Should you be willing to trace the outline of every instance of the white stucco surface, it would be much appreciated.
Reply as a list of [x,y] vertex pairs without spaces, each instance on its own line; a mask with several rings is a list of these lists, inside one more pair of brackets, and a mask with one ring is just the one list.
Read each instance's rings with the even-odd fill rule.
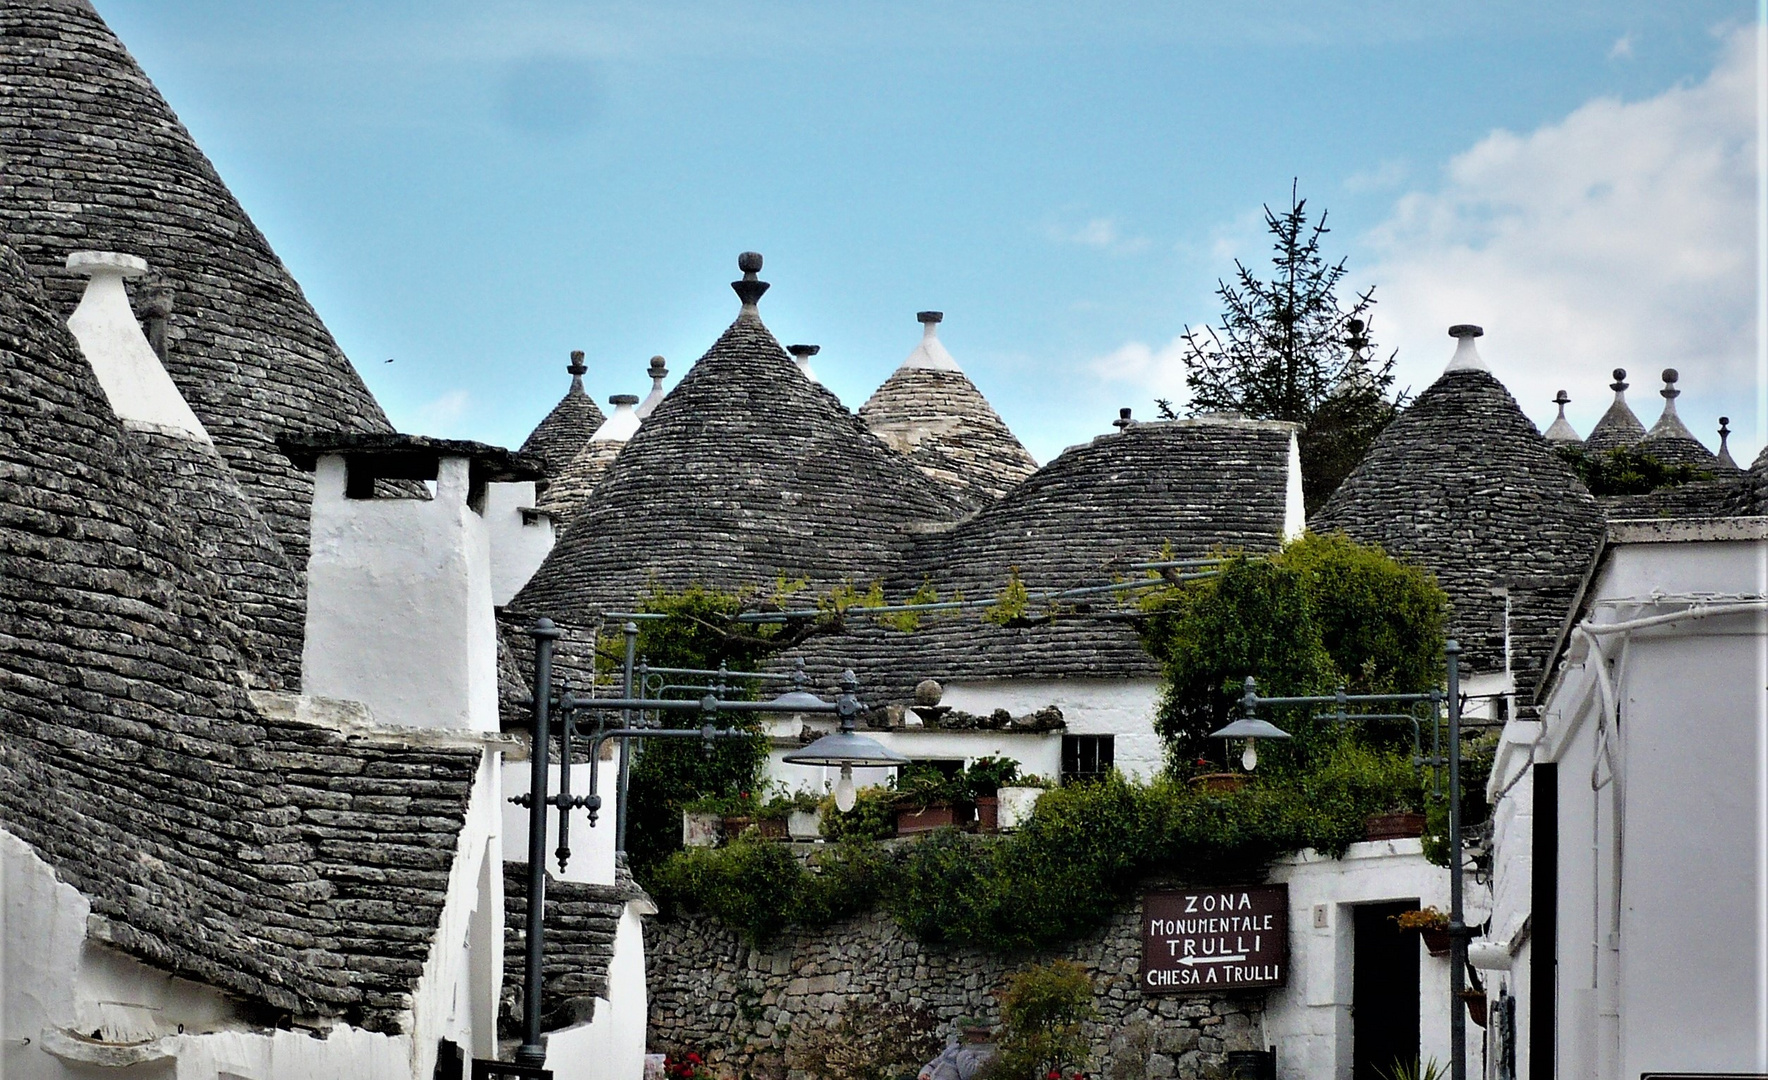
[[[1611,546],[1580,614],[1595,633],[1575,632],[1546,702],[1541,725],[1510,723],[1489,790],[1496,797],[1494,939],[1502,940],[1528,911],[1529,881],[1550,872],[1558,899],[1557,956],[1545,956],[1524,939],[1505,970],[1493,973],[1518,995],[1519,1070],[1527,1060],[1526,1033],[1537,1003],[1526,999],[1530,963],[1556,963],[1555,1033],[1558,1076],[1620,1080],[1652,1072],[1760,1073],[1768,1070],[1768,726],[1764,717],[1768,635],[1761,609],[1691,618],[1685,614],[1764,595],[1768,526],[1759,518],[1710,524],[1669,521],[1611,526]],[[1553,869],[1534,865],[1531,844],[1535,762],[1557,763],[1558,863]],[[1674,621],[1617,629],[1613,626],[1680,614]]]
[[124,283],[125,277],[137,277],[147,272],[147,264],[138,258],[114,253],[74,252],[67,257],[68,269],[91,275],[85,293],[67,323],[114,411],[122,420],[209,443],[210,437],[176,387],[143,332],[131,308]]
[[303,693],[362,701],[384,725],[497,731],[496,658],[489,533],[485,519],[468,504],[468,460],[457,457],[442,458],[432,499],[346,499],[344,458],[325,454],[316,462],[305,644],[303,654]]
[[598,999],[591,1023],[552,1033],[546,1037],[547,1066],[555,1071],[555,1080],[639,1080],[643,1073],[648,1021],[648,1004],[641,916],[655,911],[649,904],[630,902],[616,930],[615,952],[609,968],[609,998]]
[[555,541],[555,529],[550,515],[535,512],[536,494],[534,481],[488,484],[483,517],[489,534],[492,603],[500,607],[506,605],[529,580],[550,551]]
[[[1115,766],[1128,777],[1145,780],[1157,775],[1164,767],[1164,748],[1152,725],[1160,695],[1160,682],[1155,678],[1138,679],[1083,679],[1037,680],[1025,679],[947,683],[941,704],[983,716],[1000,707],[1016,717],[1053,705],[1061,710],[1069,735],[1114,735]],[[1053,778],[1059,769],[1060,739],[1056,741],[1057,759],[1049,771],[1026,769]]]
[[[1279,1046],[1278,1069],[1281,1080],[1309,1080],[1350,1076],[1356,1018],[1352,1012],[1354,985],[1354,920],[1351,908],[1361,904],[1408,900],[1448,910],[1449,878],[1447,870],[1426,861],[1418,838],[1352,844],[1342,859],[1332,859],[1309,850],[1279,862],[1272,870],[1271,881],[1288,883],[1291,915],[1291,976],[1288,984],[1267,994],[1265,1021],[1266,1043]],[[1420,1060],[1436,1059],[1446,1070],[1449,1060],[1449,960],[1430,956],[1420,942]],[[1483,920],[1484,898],[1469,894],[1469,923]],[[1470,1061],[1478,1061],[1479,1029],[1469,1024]]]
[[[548,872],[560,880],[606,885],[615,884],[615,795],[619,764],[619,749],[611,742],[603,745],[610,754],[599,763],[598,793],[603,800],[595,827],[589,825],[587,810],[572,810],[569,832],[571,855],[563,871],[558,864],[558,810],[548,809],[546,847]],[[526,794],[531,788],[531,765],[527,759],[507,761],[503,766],[505,799],[501,810],[505,837],[504,858],[508,861],[526,863],[528,855],[529,809],[507,802],[507,798]],[[571,767],[572,793],[581,796],[590,792],[590,765],[582,762]],[[549,795],[559,793],[560,768],[556,763],[548,765]]]
[[254,1029],[228,998],[204,986],[170,976],[85,938],[90,906],[22,841],[0,830],[0,1005],[0,1074],[7,1080],[82,1080],[110,1076],[151,1077],[160,1080],[330,1080],[340,1077],[388,1080],[427,1080],[429,1073],[414,1071],[413,1041],[407,1036],[389,1036],[340,1025],[324,1032]]

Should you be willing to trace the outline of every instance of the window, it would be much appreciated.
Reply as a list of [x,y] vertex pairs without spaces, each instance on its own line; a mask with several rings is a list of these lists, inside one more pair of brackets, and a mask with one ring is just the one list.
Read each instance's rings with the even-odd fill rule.
[[1112,769],[1114,760],[1114,735],[1064,735],[1062,753],[1061,780],[1063,784],[1100,779]]

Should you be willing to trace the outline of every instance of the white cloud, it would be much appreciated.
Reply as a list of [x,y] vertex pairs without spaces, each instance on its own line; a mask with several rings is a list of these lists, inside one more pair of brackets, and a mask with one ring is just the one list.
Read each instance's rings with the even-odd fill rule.
[[1609,368],[1629,368],[1636,409],[1648,425],[1655,419],[1657,372],[1668,365],[1682,369],[1683,419],[1710,443],[1718,414],[1728,413],[1747,438],[1755,408],[1755,29],[1733,31],[1709,77],[1636,102],[1593,99],[1562,120],[1521,135],[1498,130],[1450,161],[1438,189],[1403,195],[1388,220],[1364,238],[1378,256],[1367,278],[1379,283],[1378,338],[1401,351],[1402,380],[1420,389],[1434,379],[1452,351],[1444,330],[1454,322],[1476,322],[1487,328],[1481,351],[1538,424],[1552,416],[1548,400],[1562,386],[1572,394],[1574,424],[1585,433],[1606,406]]
[[1631,59],[1634,55],[1634,39],[1630,33],[1617,39],[1612,46],[1608,54],[1609,59]]
[[1408,164],[1402,159],[1385,159],[1372,168],[1360,171],[1346,178],[1343,185],[1348,191],[1357,192],[1388,190],[1399,186],[1408,178],[1410,171]]
[[1181,335],[1162,346],[1154,347],[1142,342],[1128,342],[1108,354],[1095,358],[1088,362],[1088,367],[1101,381],[1131,384],[1146,392],[1150,398],[1171,400],[1176,410],[1186,396],[1184,354],[1184,341]]
[[1150,243],[1147,238],[1138,236],[1125,236],[1116,220],[1109,217],[1095,217],[1076,227],[1053,225],[1047,229],[1048,235],[1058,242],[1087,247],[1117,255],[1132,254],[1146,249]]

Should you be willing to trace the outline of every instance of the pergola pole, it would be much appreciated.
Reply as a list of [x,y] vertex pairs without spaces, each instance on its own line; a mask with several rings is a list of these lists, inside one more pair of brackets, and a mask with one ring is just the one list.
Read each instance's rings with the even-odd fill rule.
[[528,632],[536,643],[531,745],[531,775],[528,804],[529,815],[528,880],[523,1042],[514,1055],[516,1064],[539,1068],[545,1065],[545,1051],[541,1041],[541,999],[543,983],[546,854],[545,850],[550,728],[551,668],[553,644],[561,635],[550,619],[540,618]]

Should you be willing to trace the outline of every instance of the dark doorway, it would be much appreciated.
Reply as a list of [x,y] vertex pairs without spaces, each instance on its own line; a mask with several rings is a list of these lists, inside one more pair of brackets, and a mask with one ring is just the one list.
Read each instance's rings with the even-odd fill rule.
[[1393,1073],[1396,1060],[1410,1066],[1419,1056],[1420,996],[1420,945],[1417,933],[1401,931],[1392,916],[1418,907],[1416,901],[1363,905],[1354,907],[1353,1080],[1385,1080]]

